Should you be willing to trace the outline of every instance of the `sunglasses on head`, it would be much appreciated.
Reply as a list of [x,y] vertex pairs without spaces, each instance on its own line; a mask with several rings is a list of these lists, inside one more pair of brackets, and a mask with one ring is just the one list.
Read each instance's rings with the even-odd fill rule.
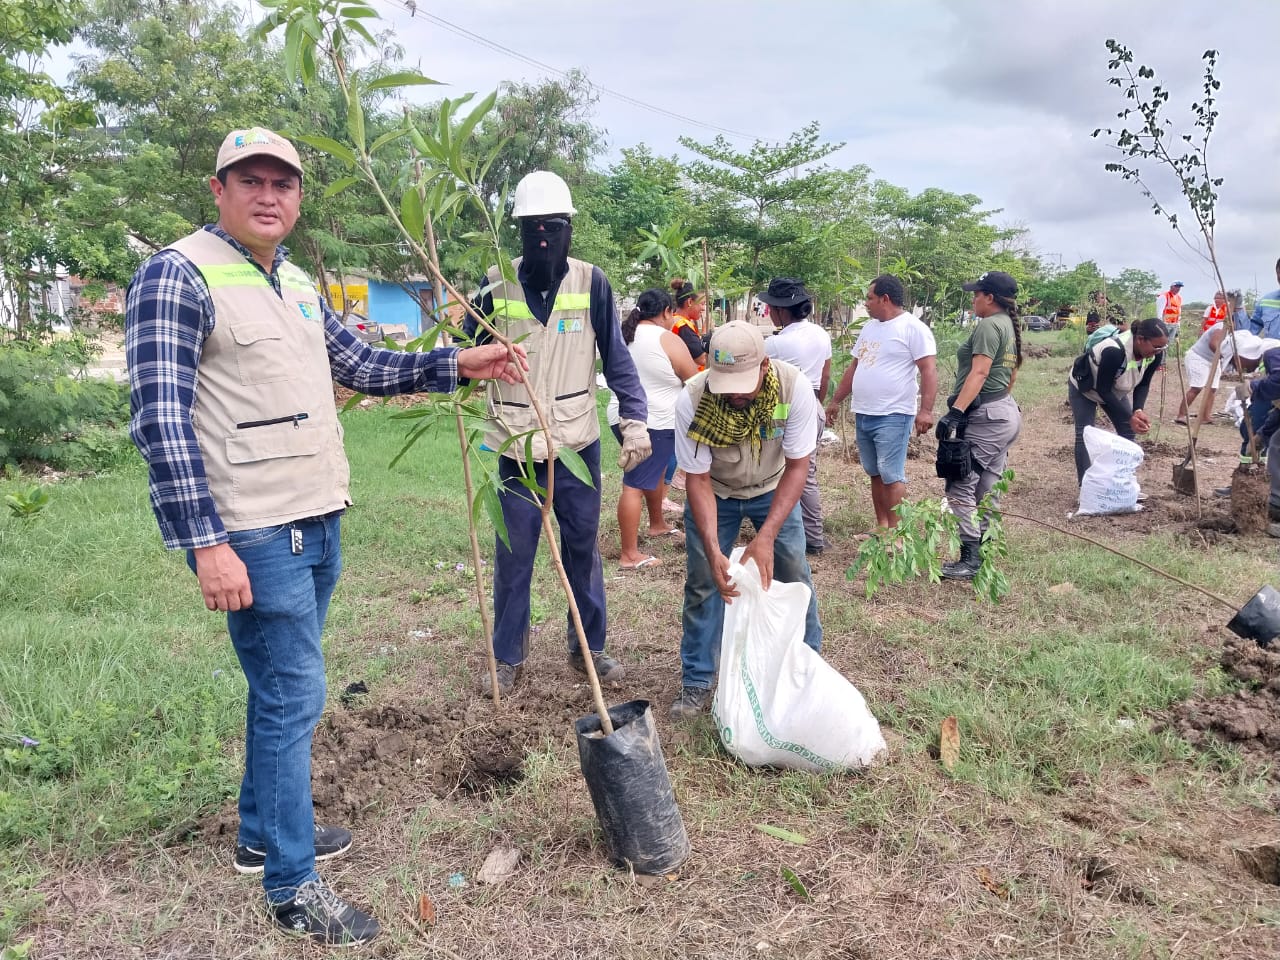
[[570,221],[564,218],[552,217],[545,218],[527,218],[522,221],[522,231],[528,233],[558,234],[570,226]]

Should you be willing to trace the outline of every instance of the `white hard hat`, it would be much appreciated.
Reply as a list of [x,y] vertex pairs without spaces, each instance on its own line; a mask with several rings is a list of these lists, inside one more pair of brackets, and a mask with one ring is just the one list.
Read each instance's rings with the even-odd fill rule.
[[577,210],[572,203],[569,188],[563,179],[550,171],[534,171],[522,178],[515,190],[513,217],[519,218],[525,217],[552,216],[559,214],[575,215]]

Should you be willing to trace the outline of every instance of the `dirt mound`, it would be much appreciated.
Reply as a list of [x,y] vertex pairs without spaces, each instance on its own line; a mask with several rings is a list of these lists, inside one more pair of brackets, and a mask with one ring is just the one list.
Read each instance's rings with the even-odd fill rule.
[[1222,740],[1234,744],[1245,755],[1260,763],[1272,765],[1271,776],[1280,781],[1280,768],[1274,764],[1280,749],[1280,651],[1262,649],[1254,641],[1231,637],[1225,643],[1220,663],[1226,674],[1246,685],[1234,693],[1213,699],[1195,699],[1178,704],[1161,719],[1160,728],[1173,731],[1196,747],[1207,748]]
[[1268,506],[1270,490],[1270,480],[1265,470],[1251,465],[1241,465],[1233,472],[1231,484],[1231,513],[1238,531],[1245,534],[1263,534],[1269,525]]
[[497,713],[489,700],[476,697],[458,703],[414,702],[404,690],[374,691],[375,703],[349,708],[335,704],[316,732],[313,748],[313,796],[316,809],[335,822],[353,822],[385,800],[428,792],[438,797],[490,799],[508,785],[522,779],[524,758],[548,741],[572,741],[572,722],[592,709],[578,686],[548,682],[526,692],[522,689]]

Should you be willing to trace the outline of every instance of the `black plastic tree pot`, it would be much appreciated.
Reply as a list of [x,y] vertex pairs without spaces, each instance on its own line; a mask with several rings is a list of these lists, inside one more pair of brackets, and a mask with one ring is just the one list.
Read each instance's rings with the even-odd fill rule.
[[582,769],[612,862],[642,874],[665,874],[677,868],[690,854],[690,843],[674,795],[648,700],[636,700],[608,708],[614,731],[609,737],[603,735],[599,716],[593,713],[574,722]]
[[1241,637],[1255,640],[1262,648],[1268,648],[1280,634],[1280,593],[1268,585],[1264,585],[1236,614],[1227,625],[1228,629]]

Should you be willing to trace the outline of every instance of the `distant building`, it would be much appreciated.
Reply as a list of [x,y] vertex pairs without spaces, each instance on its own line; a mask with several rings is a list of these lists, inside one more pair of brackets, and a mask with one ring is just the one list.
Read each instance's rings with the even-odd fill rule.
[[[435,324],[433,290],[430,280],[421,276],[412,277],[403,282],[388,280],[361,272],[352,271],[346,274],[343,283],[331,282],[328,286],[329,300],[336,311],[358,314],[383,327],[403,326],[411,339],[420,336],[424,329],[428,329]],[[446,293],[445,308],[449,308]]]

